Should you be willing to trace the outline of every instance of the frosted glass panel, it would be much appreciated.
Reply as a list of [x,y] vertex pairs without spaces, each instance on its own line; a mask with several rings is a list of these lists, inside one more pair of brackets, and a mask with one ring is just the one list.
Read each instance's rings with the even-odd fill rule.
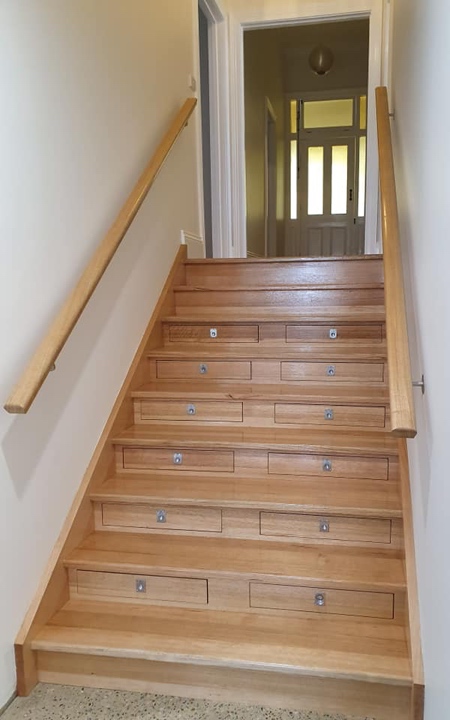
[[324,179],[324,148],[323,147],[308,147],[308,215],[323,215]]
[[331,210],[332,214],[347,214],[347,193],[348,171],[348,145],[332,146],[332,169],[331,188],[332,192],[331,205]]
[[290,220],[297,220],[297,140],[290,141]]
[[367,124],[367,96],[361,96],[360,99],[360,129],[362,130],[366,130]]
[[353,126],[353,111],[354,101],[351,99],[341,99],[322,101],[309,101],[303,103],[303,127],[306,129],[336,127],[349,127]]
[[291,100],[290,103],[290,130],[291,134],[296,134],[297,132],[297,100]]
[[360,137],[359,144],[359,166],[358,189],[358,217],[365,217],[365,195],[366,173],[366,137]]

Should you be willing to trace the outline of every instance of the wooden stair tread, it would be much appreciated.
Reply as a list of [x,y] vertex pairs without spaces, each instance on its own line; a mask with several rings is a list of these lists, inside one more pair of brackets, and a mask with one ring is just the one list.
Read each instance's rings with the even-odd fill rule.
[[100,531],[92,533],[64,560],[68,567],[86,570],[122,572],[137,574],[172,574],[191,577],[218,576],[243,576],[247,579],[297,581],[307,585],[366,591],[381,591],[392,592],[405,589],[405,579],[402,559],[399,552],[377,550],[372,548],[305,546],[294,544],[211,537],[167,536]]
[[383,254],[366,254],[362,256],[361,255],[349,256],[351,255],[341,256],[313,257],[309,256],[305,257],[279,257],[269,258],[265,257],[257,258],[188,258],[185,262],[185,266],[194,265],[218,265],[259,264],[299,264],[335,262],[346,263],[350,263],[355,261],[374,262],[383,263]]
[[241,343],[221,345],[206,344],[200,347],[197,343],[173,344],[158,347],[148,352],[147,357],[155,359],[192,359],[205,358],[231,360],[255,359],[260,360],[302,361],[345,362],[378,362],[386,360],[386,343],[378,341],[372,342],[347,343],[343,345],[336,345],[317,343],[304,344],[294,343],[267,346],[254,343]]
[[161,662],[189,663],[208,666],[275,671],[406,685],[410,685],[412,681],[404,631],[401,626],[372,621],[368,622],[352,621],[346,618],[336,624],[324,616],[317,618],[280,617],[236,612],[213,611],[203,612],[189,609],[71,600],[38,633],[32,642],[32,650],[41,651],[101,655],[113,657],[146,659]]
[[172,423],[167,423],[160,427],[156,426],[134,425],[116,435],[112,440],[117,444],[132,446],[183,447],[243,448],[264,449],[274,451],[314,453],[323,455],[328,454],[383,456],[398,456],[398,440],[386,433],[365,431],[361,432],[336,430],[332,433],[316,430],[239,427],[195,427],[191,425],[187,427]]
[[244,285],[212,287],[207,285],[190,284],[175,286],[174,292],[213,292],[217,291],[224,292],[247,291],[245,292],[264,291],[296,291],[309,290],[313,291],[322,290],[349,290],[372,289],[383,289],[384,284],[380,282],[375,283],[373,282],[351,284],[345,283],[337,284],[332,282],[330,283],[315,283],[307,284],[303,283],[289,284],[279,284],[265,285],[257,287]]
[[133,398],[142,399],[174,399],[187,400],[192,397],[208,400],[262,400],[304,403],[321,403],[349,405],[386,405],[389,401],[388,387],[381,385],[381,387],[364,385],[360,386],[321,383],[321,384],[310,383],[299,385],[291,385],[283,384],[273,385],[236,383],[232,381],[202,382],[200,386],[198,382],[183,381],[181,386],[174,387],[174,381],[160,381],[152,383],[147,383],[140,388],[131,393]]
[[385,322],[385,310],[383,305],[352,306],[336,305],[318,307],[302,306],[290,311],[284,307],[251,306],[253,308],[243,307],[225,307],[221,306],[216,308],[199,306],[193,307],[177,307],[175,315],[164,316],[163,322],[177,323],[185,316],[188,323],[207,322],[213,325],[225,322],[284,322],[289,323],[318,322],[329,322],[336,323],[340,321],[352,324],[364,322]]
[[279,512],[305,512],[313,514],[338,514],[360,517],[400,518],[402,514],[399,484],[395,482],[338,480],[330,479],[323,485],[309,479],[297,478],[293,482],[281,477],[274,476],[269,479],[259,478],[225,478],[221,476],[191,477],[180,481],[179,477],[171,477],[165,474],[151,476],[116,475],[107,479],[100,488],[91,494],[91,499],[98,502],[141,503],[168,505],[183,505],[249,508]]

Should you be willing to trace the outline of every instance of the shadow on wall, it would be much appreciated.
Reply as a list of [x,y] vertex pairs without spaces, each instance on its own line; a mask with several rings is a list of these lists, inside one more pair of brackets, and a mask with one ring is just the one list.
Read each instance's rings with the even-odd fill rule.
[[[111,264],[107,270],[94,294],[56,363],[56,370],[49,374],[28,413],[11,418],[3,410],[2,425],[10,420],[11,424],[4,436],[2,446],[5,459],[13,481],[16,494],[20,499],[24,494],[28,484],[34,474],[70,399],[101,336],[102,330],[107,323],[134,268],[138,263],[145,249],[146,234],[142,225],[146,222],[143,210],[134,222],[132,231],[128,233]],[[98,375],[102,374],[108,369],[102,366],[97,368]],[[94,392],[91,396],[92,405],[97,402]],[[86,407],[82,411],[89,414],[90,408]],[[73,427],[73,434],[77,434],[77,426]],[[121,352],[122,348],[118,346],[117,353]]]

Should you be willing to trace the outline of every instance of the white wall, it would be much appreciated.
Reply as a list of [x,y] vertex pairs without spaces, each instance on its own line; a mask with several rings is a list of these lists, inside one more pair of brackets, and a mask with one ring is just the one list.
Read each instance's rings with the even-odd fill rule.
[[[174,113],[188,94],[187,77],[196,65],[193,42],[197,20],[196,2],[129,0],[2,0],[0,7],[0,195],[1,199],[0,226],[0,397],[3,401],[61,302],[114,217]],[[63,353],[28,415],[12,417],[0,410],[0,708],[14,691],[13,642],[66,514],[161,289],[179,243],[181,229],[198,234],[196,120],[185,131]]]
[[450,254],[448,223],[450,150],[448,120],[450,114],[448,45],[450,38],[450,5],[440,0],[395,0],[393,48],[393,98],[395,113],[393,125],[403,248],[409,288],[409,316],[414,376],[425,373],[426,391],[424,398],[417,390],[418,437],[409,443],[412,483],[426,681],[426,720],[441,720],[450,716],[450,564],[449,557],[450,539],[449,420],[450,396],[450,291],[449,276]]

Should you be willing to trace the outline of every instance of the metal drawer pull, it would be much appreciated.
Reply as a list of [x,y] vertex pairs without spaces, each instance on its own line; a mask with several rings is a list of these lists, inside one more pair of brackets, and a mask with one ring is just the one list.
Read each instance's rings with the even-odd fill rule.
[[322,593],[317,593],[315,596],[314,600],[314,604],[317,606],[322,607],[325,605],[325,595]]
[[338,335],[338,333],[337,329],[333,328],[332,328],[330,329],[329,330],[329,338],[332,339],[337,339]]
[[328,472],[330,472],[332,469],[332,464],[331,460],[327,459],[326,458],[323,462],[322,467],[323,471]]
[[187,409],[187,414],[190,415],[195,415],[196,413],[196,406],[193,404],[188,404]]
[[200,374],[206,374],[208,370],[207,364],[201,363],[199,367],[199,370]]
[[209,332],[210,336],[210,338],[214,338],[213,339],[218,337],[218,333],[217,328],[210,328]]
[[324,412],[324,416],[325,420],[333,420],[334,418],[334,413],[333,409],[329,408],[326,408]]
[[329,522],[328,520],[322,519],[324,520],[320,520],[319,525],[320,532],[323,532],[328,533],[330,529]]
[[331,377],[336,375],[336,367],[333,365],[329,365],[327,368],[326,372],[327,376],[329,376]]
[[136,579],[135,588],[137,593],[146,593],[146,580],[142,579]]
[[156,515],[157,523],[165,523],[166,521],[166,511],[162,509],[161,510],[157,510]]
[[183,457],[182,453],[177,452],[173,454],[173,463],[178,465],[181,464],[182,464],[183,458]]

